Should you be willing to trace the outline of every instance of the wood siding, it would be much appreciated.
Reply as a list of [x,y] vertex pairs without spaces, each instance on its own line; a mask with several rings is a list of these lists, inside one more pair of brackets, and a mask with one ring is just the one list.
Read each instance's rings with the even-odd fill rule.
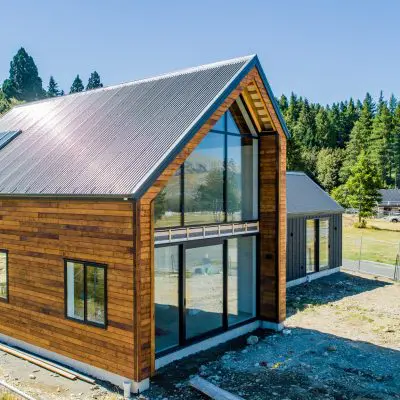
[[260,141],[260,275],[260,293],[259,306],[261,319],[280,323],[285,320],[286,316],[286,139],[277,134],[265,136],[261,136]]
[[[268,119],[276,126],[277,132],[273,132],[273,136],[263,136],[262,143],[266,144],[260,151],[262,162],[266,161],[266,168],[262,169],[261,186],[265,184],[266,188],[261,190],[268,197],[262,197],[266,204],[261,204],[261,214],[265,215],[261,219],[262,229],[269,233],[262,237],[272,236],[274,241],[279,231],[279,237],[273,250],[274,266],[267,265],[262,261],[262,268],[272,281],[266,285],[261,285],[261,296],[264,296],[261,304],[260,311],[262,318],[272,321],[281,321],[285,319],[286,305],[286,196],[286,138],[282,128],[256,68],[254,68],[239,84],[189,142],[171,164],[160,175],[149,190],[144,194],[138,203],[137,212],[140,217],[140,221],[137,225],[138,244],[140,251],[136,256],[136,261],[139,284],[142,285],[140,298],[136,306],[136,311],[140,322],[136,331],[140,341],[137,347],[138,373],[136,379],[140,380],[148,377],[150,373],[154,373],[155,350],[154,269],[154,233],[152,208],[154,199],[181,165],[207,134],[212,127],[229,108],[248,85],[257,85],[258,91],[263,97],[262,101],[257,97],[257,104],[253,103],[254,111],[264,118],[268,115]],[[279,225],[277,229],[268,222],[275,221],[276,205],[275,191],[271,192],[270,185],[274,186],[279,181]],[[277,165],[278,155],[275,150],[275,140],[279,136],[279,171]],[[263,208],[272,209],[263,214]],[[265,275],[264,282],[268,279]]]
[[[2,199],[0,203],[0,247],[9,250],[9,303],[0,302],[0,332],[4,334],[74,359],[132,379],[134,367],[133,324],[133,207],[131,202],[98,201]],[[96,262],[107,264],[108,318],[107,329],[92,327],[66,319],[64,315],[64,258]]]
[[[155,342],[153,201],[159,192],[219,119],[246,88],[252,112],[259,116],[259,123],[267,128],[270,134],[262,133],[260,140],[260,228],[260,318],[280,322],[285,318],[286,265],[286,138],[257,70],[255,67],[231,93],[142,197],[137,202],[109,201],[47,200],[5,199],[0,201],[0,247],[9,250],[9,268],[10,300],[8,304],[0,302],[0,332],[13,337],[140,382],[154,372]],[[108,265],[108,329],[90,327],[64,318],[64,258],[104,263]]]

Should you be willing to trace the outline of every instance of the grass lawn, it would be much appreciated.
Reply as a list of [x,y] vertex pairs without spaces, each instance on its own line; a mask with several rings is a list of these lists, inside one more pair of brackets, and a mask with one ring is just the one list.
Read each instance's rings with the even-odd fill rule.
[[379,262],[394,265],[399,250],[400,242],[400,224],[392,223],[381,220],[373,219],[368,220],[366,229],[355,228],[354,223],[358,218],[354,215],[343,215],[343,259],[358,260],[360,256],[360,247],[362,242],[361,253],[361,259],[366,260]]

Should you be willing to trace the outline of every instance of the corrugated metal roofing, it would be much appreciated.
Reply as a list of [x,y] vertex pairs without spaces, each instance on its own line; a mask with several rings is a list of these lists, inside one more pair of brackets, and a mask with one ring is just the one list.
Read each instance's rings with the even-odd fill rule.
[[382,189],[380,191],[382,198],[380,202],[380,204],[400,204],[400,189]]
[[332,199],[323,189],[304,173],[300,172],[287,172],[287,214],[302,214],[331,213],[344,212],[343,208]]
[[249,56],[180,71],[173,73],[111,87],[45,100],[16,107],[0,119],[0,131],[13,130],[23,130],[21,134],[0,151],[0,194],[45,195],[139,195],[149,183],[176,155],[180,148],[223,101],[230,92],[255,64],[260,68],[257,56]]

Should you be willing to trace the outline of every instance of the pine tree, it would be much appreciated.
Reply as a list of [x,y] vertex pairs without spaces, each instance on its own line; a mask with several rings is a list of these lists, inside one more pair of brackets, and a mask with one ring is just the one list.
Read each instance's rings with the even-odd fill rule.
[[390,99],[389,100],[389,107],[390,113],[394,116],[398,103],[396,98],[392,92]]
[[315,119],[315,127],[316,131],[314,144],[312,146],[320,149],[324,147],[332,147],[332,148],[336,146],[336,138],[334,134],[334,130],[332,128],[330,119],[328,113],[322,106],[317,113]]
[[393,131],[392,148],[394,163],[393,174],[394,172],[394,185],[396,188],[400,188],[400,102],[396,107],[393,118]]
[[341,147],[345,147],[346,143],[349,141],[350,137],[350,133],[359,117],[358,111],[352,98],[351,97],[344,112],[344,123],[343,130]]
[[381,197],[379,190],[382,186],[382,183],[378,175],[376,166],[373,164],[363,150],[358,157],[356,163],[351,169],[351,175],[344,186],[344,189],[347,195],[347,199],[350,205],[358,210],[359,222],[360,225],[366,217],[372,216],[377,203]]
[[311,147],[315,146],[316,139],[315,116],[314,112],[307,99],[305,99],[301,107],[298,119],[293,129],[293,135],[296,136],[298,141],[302,147]]
[[359,155],[363,151],[367,151],[369,144],[370,144],[375,110],[375,105],[369,93],[368,92],[364,100],[359,119],[355,124],[350,134],[350,140],[347,145],[345,159],[341,173],[342,182],[345,182],[348,178],[350,174],[350,170]]
[[79,73],[74,80],[72,85],[70,89],[70,94],[73,93],[81,92],[85,89],[84,88],[82,81],[79,76]]
[[393,123],[392,116],[386,102],[385,103],[381,97],[378,107],[378,111],[376,116],[373,121],[373,126],[370,140],[370,144],[367,150],[367,154],[369,155],[371,161],[375,163],[379,172],[380,177],[382,181],[389,185],[392,183],[391,177],[394,164],[393,143],[392,145],[393,137]]
[[283,114],[286,114],[287,110],[289,106],[288,100],[286,96],[283,94],[282,94],[278,102],[279,102],[279,105],[280,109]]
[[58,88],[58,85],[55,80],[53,76],[50,76],[47,93],[48,98],[49,97],[54,97],[61,96],[61,92]]
[[93,72],[92,72],[87,84],[86,89],[87,90],[89,90],[103,87],[103,85],[101,82],[99,74],[95,71]]
[[42,81],[38,74],[38,69],[32,57],[21,47],[11,61],[10,66],[9,78],[4,81],[2,89],[7,99],[14,98],[20,101],[28,101],[37,100],[45,97],[45,92],[42,87]]
[[318,154],[317,161],[317,175],[316,177],[318,181],[324,188],[326,190],[330,192],[336,187],[340,184],[339,173],[341,167],[343,163],[343,154],[344,150],[339,148],[334,149],[330,148],[326,148],[321,150]]
[[292,92],[290,97],[289,104],[287,109],[284,113],[285,117],[285,120],[290,131],[292,131],[294,128],[297,122],[300,112],[301,105],[300,104],[301,102],[293,92]]
[[380,113],[382,108],[383,108],[384,105],[387,105],[386,101],[384,99],[383,92],[381,89],[377,105],[377,113]]

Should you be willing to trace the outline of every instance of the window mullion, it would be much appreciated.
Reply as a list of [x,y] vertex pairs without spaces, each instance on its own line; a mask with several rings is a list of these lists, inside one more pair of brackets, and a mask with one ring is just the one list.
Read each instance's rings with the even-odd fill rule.
[[228,165],[228,136],[225,132],[224,139],[224,160],[223,181],[223,204],[224,218],[224,222],[228,222],[228,181],[227,183],[228,173],[227,169]]
[[83,264],[84,272],[84,321],[87,322],[87,265],[85,264]]

